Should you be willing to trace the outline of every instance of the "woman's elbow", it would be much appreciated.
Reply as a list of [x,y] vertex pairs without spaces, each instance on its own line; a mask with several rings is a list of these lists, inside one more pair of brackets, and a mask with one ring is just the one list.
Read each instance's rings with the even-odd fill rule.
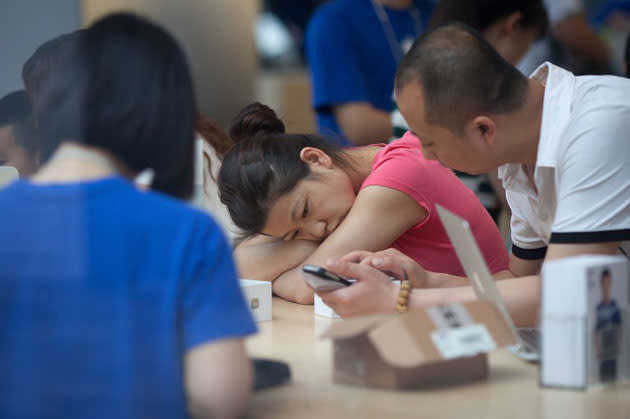
[[295,297],[294,302],[305,305],[313,304],[314,300],[314,294],[313,290],[306,286],[296,288],[295,293]]

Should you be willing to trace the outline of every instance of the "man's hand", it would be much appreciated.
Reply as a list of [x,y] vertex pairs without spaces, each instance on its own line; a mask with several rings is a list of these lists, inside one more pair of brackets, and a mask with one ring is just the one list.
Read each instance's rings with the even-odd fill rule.
[[428,273],[415,261],[396,249],[390,248],[385,250],[376,252],[360,251],[355,251],[348,254],[342,258],[342,261],[356,263],[373,267],[379,270],[390,274],[399,280],[407,276],[412,284],[413,288],[426,288],[428,285]]
[[325,265],[330,271],[345,277],[357,280],[353,285],[329,292],[322,292],[318,293],[324,302],[337,312],[341,317],[348,317],[380,312],[390,312],[395,309],[399,287],[392,282],[388,275],[368,265],[342,260],[329,260]]

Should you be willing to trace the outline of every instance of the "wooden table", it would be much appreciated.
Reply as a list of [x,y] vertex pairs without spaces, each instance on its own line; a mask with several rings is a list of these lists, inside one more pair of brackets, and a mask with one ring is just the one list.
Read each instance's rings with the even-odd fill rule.
[[289,363],[292,371],[292,383],[286,386],[254,394],[249,407],[249,416],[259,418],[379,418],[390,419],[411,417],[418,418],[458,417],[475,419],[482,418],[562,418],[581,419],[604,418],[609,419],[630,418],[630,384],[584,392],[565,390],[543,389],[538,386],[538,371],[536,365],[525,363],[507,351],[498,351],[490,354],[490,376],[487,381],[433,389],[401,392],[387,391],[337,385],[332,382],[331,342],[317,338],[334,320],[314,316],[312,306],[302,306],[273,298],[273,321],[259,323],[260,333],[247,341],[251,356],[280,359]]

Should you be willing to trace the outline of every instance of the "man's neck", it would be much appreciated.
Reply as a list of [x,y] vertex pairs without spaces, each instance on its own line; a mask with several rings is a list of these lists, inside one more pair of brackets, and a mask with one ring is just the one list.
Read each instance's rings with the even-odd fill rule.
[[531,166],[536,165],[541,126],[544,95],[544,87],[538,82],[529,78],[525,102],[521,108],[514,113],[505,116],[505,124],[509,127],[506,135],[505,154],[507,163],[519,163]]
[[411,7],[413,3],[413,0],[376,0],[385,6],[392,9],[399,9],[401,10],[406,9]]

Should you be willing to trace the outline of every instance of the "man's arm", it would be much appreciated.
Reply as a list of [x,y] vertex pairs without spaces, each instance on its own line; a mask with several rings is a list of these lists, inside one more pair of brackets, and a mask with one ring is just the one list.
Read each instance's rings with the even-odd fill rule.
[[343,134],[355,145],[362,145],[387,142],[392,134],[392,127],[389,113],[375,108],[367,102],[354,102],[352,103],[346,103],[333,106],[333,112]]
[[[344,260],[328,262],[328,267],[334,272],[343,276],[357,278],[358,283],[342,289],[320,294],[324,301],[343,317],[359,315],[375,312],[390,312],[394,310],[397,297],[396,286],[389,280],[387,275],[370,265]],[[513,255],[510,264],[510,271],[516,274],[527,275],[496,282],[505,304],[516,326],[521,327],[535,327],[538,322],[540,299],[540,281],[539,270],[542,263],[542,259],[524,260]],[[477,298],[471,286],[464,287],[423,289],[413,289],[408,303],[410,307],[421,307],[470,301]],[[573,245],[549,245],[545,261],[584,254],[614,254],[620,242],[616,242]],[[405,270],[409,275],[420,276],[419,281],[426,281],[426,272],[416,264],[417,269],[412,267],[413,261],[403,255],[398,254],[378,265],[383,271],[394,271],[399,266],[408,266]]]
[[[510,270],[515,277],[509,280],[496,282],[505,304],[516,326],[521,327],[535,327],[538,323],[540,300],[541,279],[539,274],[543,263],[542,259],[529,260],[521,259],[512,255],[510,262]],[[574,256],[589,254],[615,254],[619,246],[620,242],[611,242],[607,243],[577,244],[566,245],[554,244],[549,246],[544,261],[554,260]],[[438,290],[434,295],[421,295],[429,290],[419,290],[412,293],[414,300],[411,304],[419,306],[425,306],[429,304],[445,304],[475,299],[471,287]]]
[[184,383],[188,404],[189,412],[192,417],[209,417],[232,418],[240,416],[244,411],[252,388],[253,374],[252,366],[245,349],[243,339],[226,339],[200,345],[186,352],[184,362]]

